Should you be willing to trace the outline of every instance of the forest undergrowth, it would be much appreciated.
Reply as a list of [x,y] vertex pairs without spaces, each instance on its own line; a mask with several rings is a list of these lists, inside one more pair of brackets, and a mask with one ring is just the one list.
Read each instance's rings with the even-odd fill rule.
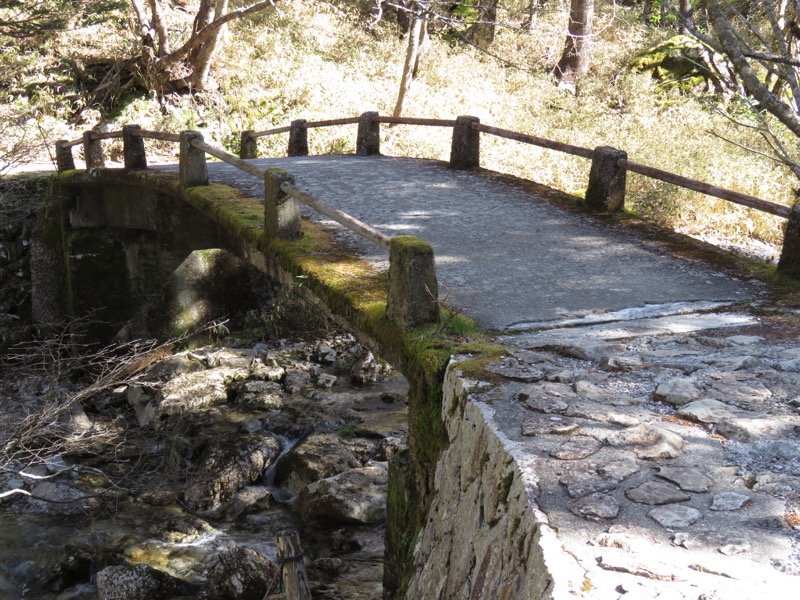
[[[376,24],[372,2],[339,0],[324,2],[299,1],[276,3],[276,10],[231,24],[211,69],[212,85],[204,92],[163,94],[147,93],[127,79],[118,64],[133,52],[130,17],[123,11],[105,22],[43,36],[39,41],[3,46],[0,56],[0,167],[37,160],[50,161],[56,139],[75,139],[85,130],[114,131],[131,122],[158,131],[200,130],[207,140],[237,153],[241,130],[281,127],[298,118],[312,120],[354,116],[371,110],[390,115],[396,101],[406,48],[396,19],[386,12]],[[591,71],[572,91],[558,87],[551,71],[563,47],[568,5],[552,1],[544,3],[532,28],[521,27],[527,2],[507,2],[499,20],[511,27],[499,27],[489,55],[433,29],[403,111],[405,116],[439,118],[474,115],[486,124],[587,147],[609,145],[627,151],[629,159],[785,205],[794,203],[796,180],[786,168],[741,146],[761,148],[756,131],[735,125],[729,114],[744,122],[753,121],[750,109],[738,100],[695,89],[688,93],[663,87],[647,72],[639,73],[629,65],[640,52],[676,34],[673,28],[642,23],[642,6],[597,2]],[[628,175],[628,209],[692,235],[703,235],[736,243],[780,244],[784,220],[635,175]],[[484,135],[482,142],[482,167],[521,176],[582,197],[588,179],[589,160]],[[388,155],[446,159],[449,153],[449,129],[397,126],[383,129],[382,152]],[[311,154],[353,152],[356,144],[353,125],[311,130],[309,138]],[[287,142],[285,134],[258,140],[261,156],[283,156]],[[169,21],[176,37],[190,25],[190,13],[172,9]],[[148,142],[150,156],[173,160],[177,149],[168,143]],[[121,144],[106,141],[110,158],[120,160]],[[798,143],[786,134],[787,144]]]

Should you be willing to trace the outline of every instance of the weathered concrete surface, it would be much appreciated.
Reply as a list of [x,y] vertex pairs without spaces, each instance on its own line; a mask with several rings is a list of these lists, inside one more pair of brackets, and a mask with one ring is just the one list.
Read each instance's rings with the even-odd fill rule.
[[[599,328],[577,328],[553,344],[558,330],[504,337],[511,345],[505,358],[488,367],[493,383],[458,378],[459,363],[453,362],[447,378],[442,414],[451,441],[436,467],[437,494],[414,554],[418,571],[405,598],[575,598],[608,599],[653,598],[741,600],[794,597],[800,584],[800,349],[782,325],[740,314],[721,314],[701,320],[676,316],[686,327],[669,333],[658,327],[616,325],[604,332]],[[691,383],[693,401],[677,393]]]
[[[529,322],[553,320],[655,304],[704,300],[733,301],[752,296],[760,290],[757,285],[740,281],[701,265],[673,257],[662,250],[646,244],[622,228],[591,221],[587,216],[567,213],[513,185],[480,171],[455,171],[436,161],[416,159],[350,156],[319,156],[253,160],[259,167],[280,167],[295,176],[297,186],[309,190],[334,206],[390,235],[411,234],[433,244],[441,287],[440,297],[487,328],[500,329]],[[263,182],[224,163],[208,163],[210,180],[234,185],[256,198],[263,198]],[[341,238],[363,250],[369,260],[388,265],[386,253],[345,231]]]

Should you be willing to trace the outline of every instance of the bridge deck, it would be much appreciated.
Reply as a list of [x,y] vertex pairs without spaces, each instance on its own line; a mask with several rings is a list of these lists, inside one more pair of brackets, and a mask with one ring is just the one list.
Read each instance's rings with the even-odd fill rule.
[[[433,244],[443,299],[489,329],[524,329],[528,324],[566,319],[661,304],[667,313],[674,303],[706,301],[735,301],[754,295],[760,288],[646,245],[630,231],[565,211],[520,187],[482,172],[453,171],[437,161],[401,158],[342,156],[309,157],[254,160],[261,167],[281,167],[296,177],[296,184],[388,235],[413,234]],[[210,179],[237,187],[256,198],[263,198],[263,182],[224,163],[209,163]],[[368,260],[388,266],[388,255],[343,229],[343,240],[356,245]]]

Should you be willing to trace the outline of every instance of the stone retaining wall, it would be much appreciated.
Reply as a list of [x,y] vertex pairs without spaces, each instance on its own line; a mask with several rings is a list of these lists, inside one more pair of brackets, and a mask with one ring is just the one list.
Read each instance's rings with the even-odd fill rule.
[[469,392],[476,383],[464,379],[459,372],[457,362],[452,362],[448,370],[443,389],[442,417],[448,432],[449,445],[440,457],[435,474],[435,493],[425,526],[419,535],[413,559],[415,573],[405,594],[406,598],[530,599],[561,597],[579,592],[585,584],[583,571],[563,550],[545,515],[537,509],[508,445],[492,427],[486,415],[487,405],[469,401]]

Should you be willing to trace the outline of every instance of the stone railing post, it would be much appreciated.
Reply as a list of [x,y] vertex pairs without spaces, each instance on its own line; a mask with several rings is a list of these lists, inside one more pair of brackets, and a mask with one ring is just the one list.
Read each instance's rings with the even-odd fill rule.
[[300,212],[297,200],[284,192],[281,188],[282,183],[294,183],[294,177],[284,170],[277,168],[266,169],[264,177],[265,199],[264,203],[265,211],[265,231],[269,239],[295,239],[301,236],[301,227]]
[[380,154],[380,123],[375,119],[379,116],[379,112],[364,112],[359,118],[357,137],[356,155],[367,156]]
[[308,156],[309,152],[308,145],[308,130],[306,126],[307,121],[303,119],[291,121],[290,128],[287,156],[291,157],[302,156]]
[[414,236],[396,236],[391,239],[390,248],[389,289],[387,307],[387,317],[402,329],[407,330],[439,321],[438,284],[433,249],[430,244]]
[[480,166],[480,133],[472,128],[472,125],[480,122],[477,117],[469,116],[458,116],[454,127],[451,148],[450,167],[454,169],[458,169],[462,170],[476,168]]
[[55,147],[56,163],[58,172],[61,172],[69,170],[74,170],[75,166],[71,146],[69,146],[67,140],[59,140],[55,142]]
[[257,139],[252,135],[256,132],[253,130],[242,131],[240,143],[240,159],[252,159],[257,158],[258,153],[257,144]]
[[621,211],[624,205],[626,182],[626,170],[619,167],[618,162],[621,158],[627,160],[627,153],[621,150],[606,146],[602,146],[594,149],[588,187],[585,196],[586,205],[593,210],[609,212]]
[[793,205],[784,234],[782,250],[778,264],[778,271],[783,274],[796,279],[800,279],[800,203]]
[[83,144],[86,167],[87,170],[104,167],[105,165],[101,140],[92,139],[94,132],[90,131],[83,132]]
[[143,138],[135,135],[134,132],[140,132],[142,128],[138,125],[126,125],[122,127],[123,139],[123,146],[124,166],[125,170],[147,169],[147,163],[145,147]]
[[202,134],[196,131],[184,131],[180,133],[180,147],[179,172],[181,185],[183,188],[201,185],[208,185],[209,182],[207,169],[205,152],[195,148],[190,144],[194,140],[204,141]]

